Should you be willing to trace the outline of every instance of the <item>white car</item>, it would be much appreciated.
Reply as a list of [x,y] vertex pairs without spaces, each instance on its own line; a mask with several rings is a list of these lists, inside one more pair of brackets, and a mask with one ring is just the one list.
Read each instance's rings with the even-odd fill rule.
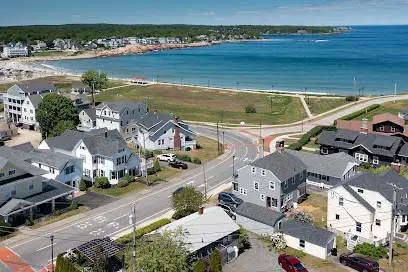
[[160,161],[172,162],[176,160],[176,155],[174,154],[161,154],[157,156],[157,159]]

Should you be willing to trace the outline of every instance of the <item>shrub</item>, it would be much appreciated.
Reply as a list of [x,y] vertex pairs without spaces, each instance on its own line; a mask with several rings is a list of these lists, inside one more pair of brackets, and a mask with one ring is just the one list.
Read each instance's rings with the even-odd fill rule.
[[57,257],[55,269],[55,272],[70,272],[77,271],[77,270],[74,264],[69,260],[63,257],[60,253]]
[[150,175],[152,175],[156,173],[156,171],[154,171],[154,168],[148,168],[147,170],[147,174]]
[[222,270],[221,255],[219,251],[217,250],[216,250],[211,254],[210,259],[210,267],[212,272],[221,272]]
[[75,210],[78,209],[78,205],[76,201],[74,200],[73,200],[70,205],[69,209],[71,210]]
[[110,186],[110,184],[107,177],[96,177],[94,182],[94,186],[97,188],[109,188]]
[[206,270],[206,266],[203,260],[200,260],[196,262],[193,266],[193,272],[205,272]]
[[84,180],[85,179],[81,179],[79,185],[79,190],[81,191],[85,191],[87,188],[87,186]]
[[187,210],[180,210],[175,212],[174,212],[172,216],[172,219],[177,220],[189,215],[197,211]]
[[13,233],[13,228],[11,228],[11,224],[4,222],[0,222],[0,236],[4,236],[10,234],[12,231]]
[[156,173],[160,171],[161,171],[161,169],[159,161],[156,159],[154,163],[153,169]]
[[372,244],[368,243],[363,243],[355,246],[353,252],[357,253],[373,258],[377,260],[383,258],[386,254],[387,252],[385,248],[381,246],[376,246]]
[[240,251],[242,251],[251,247],[248,231],[240,225],[238,243],[238,247]]
[[275,249],[277,251],[281,251],[286,248],[286,241],[284,238],[284,237],[283,233],[279,232],[278,232],[276,233],[275,233],[270,237],[271,247]]
[[33,226],[34,224],[34,222],[31,217],[27,217],[26,222],[25,220],[25,225],[28,226]]
[[250,104],[249,104],[245,106],[245,112],[248,113],[256,113],[256,109],[254,105]]
[[191,157],[189,155],[185,154],[176,154],[176,158],[183,161],[190,162],[191,162]]
[[374,104],[364,109],[354,112],[339,119],[344,120],[352,120],[357,118],[362,115],[367,113],[381,106],[378,104]]
[[367,162],[363,162],[361,165],[362,168],[365,169],[370,169],[370,164]]
[[307,212],[302,210],[297,210],[299,211],[294,211],[294,212],[290,214],[290,218],[295,219],[295,220],[309,224],[312,224],[314,220],[314,218],[311,214]]
[[119,180],[117,184],[117,188],[118,187],[120,188],[125,187],[129,185],[129,182],[126,180],[122,179],[123,180]]
[[295,150],[301,150],[303,146],[310,142],[310,138],[318,136],[323,130],[331,131],[336,130],[336,127],[332,126],[317,126],[313,128],[310,131],[305,134],[295,143],[288,146],[288,149]]
[[[136,231],[136,238],[139,238],[146,234],[158,229],[163,226],[168,224],[171,223],[171,220],[167,218],[164,218],[150,224],[137,230]],[[127,244],[133,241],[133,233],[130,233],[118,238],[115,241],[120,244]]]
[[359,99],[359,97],[357,96],[346,96],[346,101],[358,101]]
[[134,181],[134,177],[133,177],[128,174],[126,174],[123,178],[123,180],[127,181],[129,183]]
[[372,170],[372,173],[380,173],[388,170],[389,168],[390,170],[390,166],[386,165],[383,165],[377,168]]
[[202,162],[201,161],[198,157],[194,157],[193,159],[192,157],[192,163],[197,164],[201,164]]

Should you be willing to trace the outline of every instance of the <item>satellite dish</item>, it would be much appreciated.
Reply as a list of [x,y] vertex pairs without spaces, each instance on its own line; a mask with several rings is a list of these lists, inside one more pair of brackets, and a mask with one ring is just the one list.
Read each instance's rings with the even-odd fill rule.
[[240,123],[241,126],[244,126],[245,124],[244,120],[243,122],[242,120]]

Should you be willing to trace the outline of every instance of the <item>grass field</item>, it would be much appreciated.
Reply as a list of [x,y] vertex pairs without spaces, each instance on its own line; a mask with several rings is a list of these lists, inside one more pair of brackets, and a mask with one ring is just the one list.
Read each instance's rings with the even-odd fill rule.
[[103,194],[111,196],[123,196],[128,194],[137,192],[148,188],[148,186],[142,184],[137,182],[130,182],[128,186],[119,188],[114,188],[114,187],[106,189],[99,188],[93,187],[89,187],[88,190],[92,192]]
[[[161,112],[174,113],[184,120],[188,120],[212,122],[221,121],[219,122],[239,123],[243,121],[247,124],[278,124],[289,123],[301,120],[306,114],[302,106],[300,99],[293,97],[279,96],[278,94],[273,100],[273,106],[271,112],[270,103],[266,94],[262,94],[228,91],[223,91],[197,87],[178,86],[158,84],[147,86],[131,86],[105,91],[100,94],[96,97],[97,101],[126,100],[141,100],[146,102],[152,109],[156,109]],[[250,104],[254,105],[256,109],[256,113],[245,113],[245,106]]]
[[45,51],[41,52],[34,52],[33,55],[34,57],[47,56],[65,56],[72,55],[72,53],[70,52],[54,51]]
[[385,113],[390,113],[397,116],[400,109],[408,108],[408,100],[399,100],[401,101],[396,101],[396,103],[390,102],[385,103],[381,105],[377,108],[371,111],[356,118],[354,119],[359,120],[366,118],[371,121],[374,115]]
[[350,103],[351,102],[345,100],[345,98],[305,98],[306,103],[308,103],[309,108],[312,114],[315,115],[320,114],[325,112],[336,108]]
[[[186,154],[190,156],[191,158],[196,157],[198,157],[202,162],[206,162],[216,158],[217,156],[218,158],[218,153],[217,142],[214,140],[206,137],[200,136],[197,141],[197,146],[198,144],[201,148],[195,150],[189,151],[172,151],[173,153],[178,154]],[[222,142],[222,135],[220,141]]]

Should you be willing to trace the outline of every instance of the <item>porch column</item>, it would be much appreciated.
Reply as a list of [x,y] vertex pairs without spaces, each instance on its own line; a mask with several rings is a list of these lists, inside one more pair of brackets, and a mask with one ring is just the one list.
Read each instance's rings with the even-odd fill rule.
[[52,211],[54,214],[55,210],[55,199],[52,199],[52,203],[51,201],[52,207]]
[[72,192],[71,198],[72,198],[73,201],[75,197],[75,192]]
[[31,220],[32,218],[33,220],[33,207],[30,207],[29,212]]
[[4,219],[5,223],[8,223],[8,216],[4,216]]

